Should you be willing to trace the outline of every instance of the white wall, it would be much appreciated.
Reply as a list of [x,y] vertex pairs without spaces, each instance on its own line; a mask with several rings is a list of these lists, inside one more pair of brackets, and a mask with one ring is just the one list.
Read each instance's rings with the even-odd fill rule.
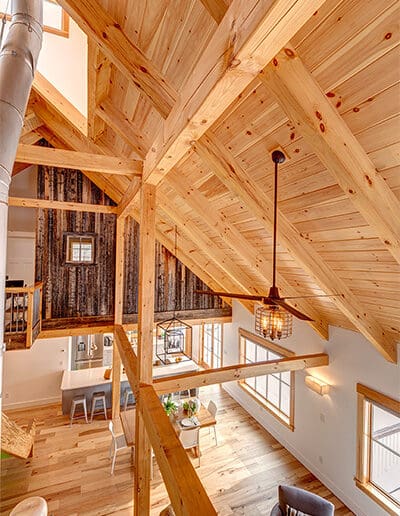
[[[329,354],[330,366],[311,369],[307,372],[326,381],[332,386],[329,395],[321,397],[306,387],[304,382],[305,372],[295,372],[295,429],[293,433],[266,411],[240,388],[236,382],[224,384],[224,388],[280,442],[288,449],[345,503],[358,516],[377,516],[388,514],[356,487],[353,480],[356,467],[356,427],[357,405],[356,382],[363,383],[392,397],[399,398],[400,392],[400,366],[388,363],[372,346],[365,338],[358,333],[330,326],[330,338],[328,342],[324,341],[306,324],[296,320],[294,324],[293,336],[279,343],[298,354],[325,352]],[[224,365],[237,363],[239,345],[238,328],[242,327],[254,333],[254,319],[245,308],[235,301],[233,312],[233,324],[225,326],[224,345]]]
[[25,406],[57,402],[61,400],[61,392],[60,388],[63,371],[68,368],[69,345],[70,337],[53,339],[41,339],[36,341],[32,348],[28,350],[8,351],[4,352],[3,379],[3,409],[18,408]]
[[70,29],[68,38],[46,32],[43,33],[43,43],[38,62],[38,70],[85,116],[87,116],[87,37],[70,18]]

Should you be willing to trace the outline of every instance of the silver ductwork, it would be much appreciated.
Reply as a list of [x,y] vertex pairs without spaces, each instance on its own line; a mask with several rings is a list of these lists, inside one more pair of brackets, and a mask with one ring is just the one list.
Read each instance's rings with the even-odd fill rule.
[[[43,0],[11,0],[11,21],[6,39],[0,51],[0,347],[0,373],[2,365],[4,334],[4,313],[7,231],[8,195],[11,176],[26,108],[42,42],[42,22]],[[2,374],[0,380],[0,389],[2,381]]]

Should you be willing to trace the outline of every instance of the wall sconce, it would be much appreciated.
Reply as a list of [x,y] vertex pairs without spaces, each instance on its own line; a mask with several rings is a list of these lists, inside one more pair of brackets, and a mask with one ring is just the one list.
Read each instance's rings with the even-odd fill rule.
[[329,384],[326,383],[319,379],[309,375],[305,377],[305,382],[308,387],[312,390],[318,394],[322,396],[328,394],[329,394]]

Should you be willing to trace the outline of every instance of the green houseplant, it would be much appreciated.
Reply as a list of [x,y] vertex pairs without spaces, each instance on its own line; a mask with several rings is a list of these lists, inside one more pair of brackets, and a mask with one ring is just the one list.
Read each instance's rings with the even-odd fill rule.
[[172,394],[169,394],[167,398],[163,403],[164,409],[167,415],[170,416],[174,414],[178,409],[178,408],[177,404],[173,401],[172,400]]

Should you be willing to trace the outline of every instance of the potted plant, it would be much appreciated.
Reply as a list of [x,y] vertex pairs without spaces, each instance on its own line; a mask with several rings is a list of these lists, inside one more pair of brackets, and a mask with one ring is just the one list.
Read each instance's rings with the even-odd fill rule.
[[172,394],[169,394],[167,398],[163,403],[163,406],[165,411],[167,415],[171,417],[176,411],[177,413],[178,408],[177,404],[173,401],[172,400]]
[[200,406],[199,400],[195,399],[188,399],[190,400],[184,402],[183,404],[183,408],[186,412],[189,418],[196,414],[199,410]]

